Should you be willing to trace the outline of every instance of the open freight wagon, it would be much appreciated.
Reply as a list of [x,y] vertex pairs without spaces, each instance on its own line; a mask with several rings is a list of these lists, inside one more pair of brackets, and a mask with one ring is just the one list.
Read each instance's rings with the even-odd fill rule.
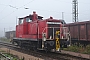
[[66,28],[67,26],[70,32],[72,43],[77,43],[84,44],[85,45],[90,44],[90,21],[86,21],[82,22],[71,23],[64,25]]

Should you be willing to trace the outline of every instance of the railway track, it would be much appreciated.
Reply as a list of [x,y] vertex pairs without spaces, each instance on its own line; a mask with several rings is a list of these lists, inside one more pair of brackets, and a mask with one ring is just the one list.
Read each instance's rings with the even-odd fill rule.
[[35,51],[28,49],[29,50],[22,48],[21,50],[21,48],[8,43],[2,42],[0,42],[0,45],[4,46],[11,49],[21,52],[26,54],[31,55],[42,58],[46,60],[53,60],[51,59],[60,60],[90,60],[88,59],[76,56],[74,56],[62,53],[48,52],[47,53],[44,51],[42,51],[38,50],[40,51]]

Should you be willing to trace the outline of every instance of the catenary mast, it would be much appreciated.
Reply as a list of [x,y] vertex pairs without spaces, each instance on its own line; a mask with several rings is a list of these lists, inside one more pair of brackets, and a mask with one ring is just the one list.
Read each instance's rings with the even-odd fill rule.
[[78,1],[77,0],[73,0],[72,3],[72,21],[74,22],[78,22]]

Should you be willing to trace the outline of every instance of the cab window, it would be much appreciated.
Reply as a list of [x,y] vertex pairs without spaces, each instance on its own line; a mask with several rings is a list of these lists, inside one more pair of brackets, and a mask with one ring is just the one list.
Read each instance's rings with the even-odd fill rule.
[[23,19],[20,19],[19,22],[19,24],[23,24]]
[[30,22],[33,21],[29,19],[31,18],[26,18],[26,22]]

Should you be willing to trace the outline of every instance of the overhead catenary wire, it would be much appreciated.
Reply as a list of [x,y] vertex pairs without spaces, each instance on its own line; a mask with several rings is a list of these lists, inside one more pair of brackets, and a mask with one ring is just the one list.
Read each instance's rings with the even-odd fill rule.
[[[24,8],[24,6],[28,5],[28,4],[33,2],[35,0],[31,0],[31,1],[25,4],[20,7],[16,7],[11,5],[6,5],[12,7],[12,8],[21,9],[19,8]],[[15,12],[15,11],[11,12],[10,14]],[[3,8],[2,12],[4,10]],[[66,2],[69,3],[71,2]],[[64,2],[63,0],[62,2]],[[8,14],[8,15],[9,15],[9,14]]]
[[80,2],[77,3],[88,4],[90,4],[90,3]]
[[[0,11],[0,15],[9,5],[1,4],[6,6]],[[9,4],[13,1],[12,0],[8,3]]]
[[8,6],[9,5],[3,4],[0,3],[0,5],[4,6]]
[[31,0],[31,1],[25,4],[18,8],[18,9],[22,8],[30,3],[31,3],[36,0]]
[[[33,2],[34,1],[36,0],[31,0],[31,1],[19,7],[17,7],[10,5],[5,5],[7,6],[11,6],[9,7],[17,9],[8,14],[4,17],[0,20],[2,20],[6,18],[18,10],[22,8],[24,8],[24,6],[28,5],[28,4]],[[61,12],[62,14],[62,11],[60,12],[55,11],[43,10],[38,9],[38,10],[43,11],[55,12],[60,14]],[[72,2],[68,2],[62,1],[60,2],[70,3]],[[71,13],[65,12],[65,14],[73,14]],[[81,3],[81,2],[80,1],[80,3]],[[63,10],[63,12],[64,12],[64,11]]]
[[[6,17],[1,18],[1,20],[2,20],[9,16],[21,8],[25,8],[23,7],[26,6],[28,4],[33,2],[35,0],[31,0],[31,1],[25,4],[18,8],[19,7],[15,7],[11,5],[8,5],[13,8],[15,8],[17,9],[13,11],[5,16]],[[4,9],[3,8],[3,10],[4,10]]]

